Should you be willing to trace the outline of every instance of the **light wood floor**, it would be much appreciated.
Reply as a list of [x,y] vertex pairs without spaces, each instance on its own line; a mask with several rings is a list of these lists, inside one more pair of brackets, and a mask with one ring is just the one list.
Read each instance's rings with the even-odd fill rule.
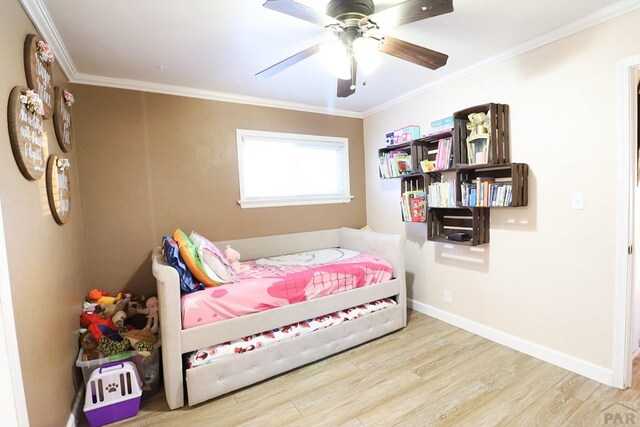
[[[609,414],[608,425],[614,425],[614,417],[640,408],[640,363],[634,363],[634,387],[626,390],[611,388],[492,342],[416,312],[410,312],[408,326],[403,330],[331,357],[194,407],[169,411],[162,391],[144,401],[137,417],[121,422],[121,425],[186,426],[286,425],[313,426],[409,425],[484,426],[502,425],[521,426],[588,426],[605,424],[605,415]],[[636,416],[640,426],[640,410]]]

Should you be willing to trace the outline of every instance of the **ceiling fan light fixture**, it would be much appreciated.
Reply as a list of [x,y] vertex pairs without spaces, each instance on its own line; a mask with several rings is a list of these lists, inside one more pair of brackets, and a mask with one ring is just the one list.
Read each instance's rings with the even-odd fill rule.
[[343,80],[347,80],[351,79],[351,63],[350,56],[345,47],[339,40],[337,40],[325,44],[320,47],[320,54],[321,60],[326,69],[335,77]]
[[370,37],[360,37],[353,41],[353,49],[355,58],[360,68],[365,76],[370,75],[380,64],[382,60],[382,53],[379,51],[380,41]]

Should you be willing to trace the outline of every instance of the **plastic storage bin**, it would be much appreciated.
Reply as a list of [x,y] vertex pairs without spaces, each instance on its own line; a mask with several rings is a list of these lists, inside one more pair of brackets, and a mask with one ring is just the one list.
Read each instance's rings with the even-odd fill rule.
[[82,361],[83,349],[80,349],[76,363],[77,367],[81,368],[85,386],[86,386],[93,371],[109,363],[119,361],[129,361],[134,363],[137,369],[140,378],[142,382],[142,397],[145,398],[154,394],[159,390],[161,384],[160,377],[161,370],[160,367],[160,342],[155,344],[153,353],[147,357],[142,356],[133,351],[129,351],[103,358],[86,361]]
[[132,362],[113,362],[105,365],[93,371],[87,383],[87,389],[85,397],[84,411],[88,421],[92,427],[102,426],[110,423],[135,416],[139,411],[142,392],[142,385],[135,366]]

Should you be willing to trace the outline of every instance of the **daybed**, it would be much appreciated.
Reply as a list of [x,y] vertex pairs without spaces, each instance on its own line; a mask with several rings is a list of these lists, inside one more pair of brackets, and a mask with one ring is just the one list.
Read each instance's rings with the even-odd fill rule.
[[[336,353],[404,327],[406,323],[406,297],[404,252],[400,236],[344,228],[338,229],[218,242],[216,246],[223,248],[229,244],[242,254],[243,259],[254,259],[326,248],[342,248],[377,256],[389,262],[393,268],[393,277],[385,282],[340,293],[187,329],[182,329],[181,298],[178,273],[165,262],[159,247],[152,252],[152,271],[157,280],[162,348],[164,387],[169,408],[174,409],[184,405],[184,392],[186,388],[189,405],[193,405]],[[391,296],[398,304],[363,317],[240,354],[227,355],[213,363],[183,370],[183,355],[199,349],[351,307]]]

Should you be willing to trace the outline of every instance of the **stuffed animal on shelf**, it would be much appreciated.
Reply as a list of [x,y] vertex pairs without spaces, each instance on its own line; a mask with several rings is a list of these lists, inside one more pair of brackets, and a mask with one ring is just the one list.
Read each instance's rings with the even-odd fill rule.
[[152,333],[156,334],[158,331],[158,323],[159,319],[158,306],[158,301],[157,297],[150,297],[146,302],[146,306],[148,310],[147,319],[147,323],[144,330],[151,330]]
[[241,274],[249,272],[252,269],[246,265],[242,265],[240,262],[240,256],[239,252],[227,245],[224,251],[224,254],[236,274]]

